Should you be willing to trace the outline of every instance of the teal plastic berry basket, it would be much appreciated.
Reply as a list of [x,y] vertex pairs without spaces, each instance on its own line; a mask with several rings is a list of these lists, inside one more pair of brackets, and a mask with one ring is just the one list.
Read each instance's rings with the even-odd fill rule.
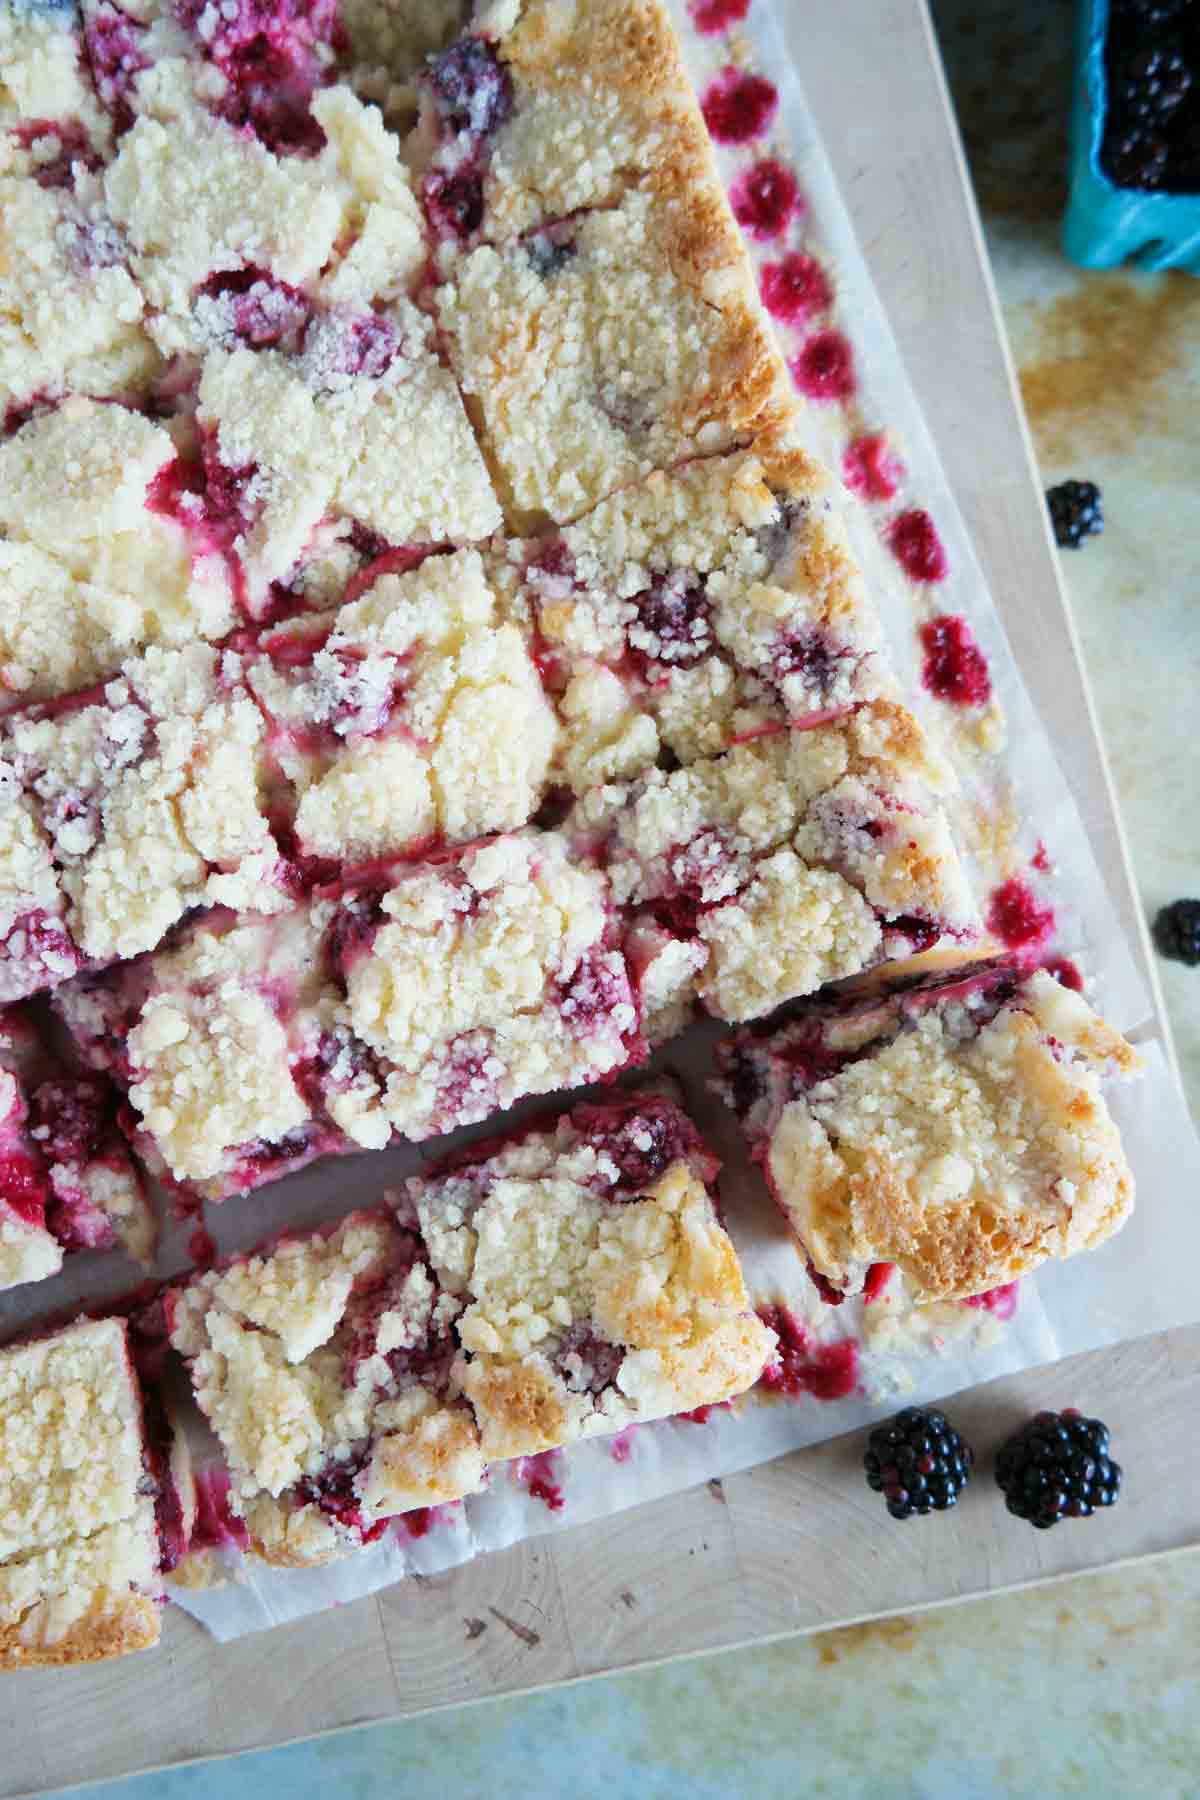
[[1200,275],[1200,194],[1164,194],[1119,188],[1104,173],[1099,159],[1108,106],[1104,53],[1110,0],[1079,0],[1070,135],[1069,194],[1063,229],[1063,247],[1071,261],[1089,268],[1109,268],[1128,261],[1148,269],[1181,268]]

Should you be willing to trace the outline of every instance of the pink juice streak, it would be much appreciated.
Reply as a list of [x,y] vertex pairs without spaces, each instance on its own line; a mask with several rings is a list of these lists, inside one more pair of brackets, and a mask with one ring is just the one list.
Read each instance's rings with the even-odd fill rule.
[[922,681],[926,689],[936,697],[954,705],[969,707],[985,705],[991,698],[991,679],[985,655],[975,640],[966,620],[960,616],[942,615],[925,623],[919,632],[924,654]]
[[1039,839],[1036,846],[1035,851],[1031,859],[1031,867],[1038,872],[1047,873],[1051,871],[1051,862],[1048,850],[1044,840]]
[[827,310],[832,303],[832,291],[820,264],[811,256],[801,252],[790,252],[779,261],[766,263],[761,271],[760,286],[763,300],[769,312],[782,323],[795,327]]
[[195,1477],[196,1515],[188,1546],[191,1551],[228,1547],[245,1551],[250,1543],[245,1522],[231,1512],[229,1501],[230,1477],[224,1469],[199,1472]]
[[689,0],[689,11],[695,28],[704,35],[714,35],[727,31],[745,19],[749,10],[750,0]]
[[1083,976],[1076,963],[1069,957],[1049,958],[1043,965],[1044,969],[1065,987],[1076,992],[1082,992],[1084,987]]
[[894,498],[904,478],[904,466],[891,450],[883,432],[858,437],[847,449],[843,459],[843,479],[851,491],[868,501],[881,502]]
[[630,1426],[617,1433],[609,1440],[608,1449],[612,1460],[622,1465],[629,1460],[632,1452],[634,1427]]
[[894,556],[911,580],[924,584],[933,584],[945,579],[949,566],[945,550],[930,514],[922,509],[911,509],[900,514],[892,523],[888,531],[888,544]]
[[993,891],[987,910],[986,921],[988,929],[1010,949],[1026,948],[1044,941],[1054,929],[1055,916],[1052,908],[1039,906],[1036,896],[1028,885],[1015,875]]
[[730,202],[739,224],[755,239],[768,240],[779,236],[801,206],[799,188],[794,174],[783,164],[772,158],[764,158],[738,177],[730,189]]
[[809,1332],[786,1306],[779,1305],[759,1308],[759,1317],[778,1337],[778,1345],[760,1380],[768,1391],[794,1399],[806,1394],[825,1402],[846,1398],[856,1391],[858,1380],[859,1352],[857,1339],[846,1339],[828,1344],[815,1344]]
[[531,1497],[539,1500],[552,1512],[561,1511],[566,1503],[561,1486],[555,1477],[558,1464],[561,1459],[561,1452],[550,1450],[516,1459],[514,1474],[516,1481],[527,1489]]
[[743,72],[730,65],[725,67],[709,86],[701,102],[702,113],[712,137],[720,143],[741,144],[749,142],[766,131],[777,109],[778,95],[773,85],[764,78]]
[[819,403],[841,402],[850,398],[856,390],[856,377],[852,350],[848,340],[838,331],[830,329],[812,336],[788,365],[796,386],[810,399]]
[[888,1286],[895,1271],[895,1264],[886,1262],[872,1264],[867,1272],[862,1291],[864,1302],[869,1304],[879,1299]]
[[707,1424],[715,1412],[732,1409],[732,1402],[727,1400],[719,1402],[711,1403],[674,1415],[679,1421],[694,1424]]
[[424,1538],[436,1527],[449,1521],[455,1511],[459,1509],[459,1501],[444,1504],[416,1508],[396,1517],[394,1524],[411,1541],[418,1541]]
[[993,1315],[998,1321],[1005,1321],[1013,1317],[1017,1309],[1019,1298],[1019,1283],[1013,1282],[965,1299],[961,1302],[966,1307],[985,1311]]

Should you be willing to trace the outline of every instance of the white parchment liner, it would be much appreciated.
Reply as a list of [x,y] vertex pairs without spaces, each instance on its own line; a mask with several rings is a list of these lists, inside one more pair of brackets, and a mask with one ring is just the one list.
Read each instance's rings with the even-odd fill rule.
[[[1139,1205],[1128,1227],[1099,1252],[1045,1269],[1022,1285],[1016,1315],[1004,1324],[985,1311],[943,1306],[914,1317],[894,1287],[885,1302],[822,1308],[740,1144],[735,1124],[708,1090],[716,1028],[700,1025],[655,1060],[679,1079],[688,1105],[726,1161],[720,1191],[755,1302],[785,1301],[821,1341],[862,1333],[860,1392],[840,1401],[749,1399],[697,1422],[665,1421],[581,1445],[553,1459],[552,1479],[562,1491],[561,1511],[528,1492],[519,1465],[496,1468],[486,1492],[437,1513],[426,1534],[413,1540],[403,1528],[321,1571],[276,1571],[241,1563],[224,1586],[175,1591],[178,1602],[223,1641],[363,1597],[412,1573],[430,1574],[539,1533],[561,1530],[748,1467],[861,1425],[905,1402],[927,1400],[1072,1354],[1196,1321],[1200,1308],[1193,1272],[1200,1263],[1200,1147],[1163,1047],[1142,1029],[1152,1010],[1044,727],[1033,711],[900,359],[770,9],[758,0],[748,24],[756,66],[769,70],[781,96],[772,142],[797,170],[807,204],[804,242],[836,277],[836,320],[854,343],[862,403],[902,448],[913,500],[932,511],[949,554],[951,574],[937,595],[940,609],[965,614],[985,651],[1009,727],[1003,771],[1021,797],[1031,848],[1039,837],[1053,847],[1060,939],[1087,970],[1089,996],[1114,1024],[1137,1033],[1148,1064],[1144,1079],[1110,1093],[1138,1183]],[[436,1152],[410,1147],[319,1165],[259,1193],[207,1210],[207,1224],[223,1256],[285,1227],[301,1229],[379,1199],[383,1189],[481,1128],[438,1143]],[[6,1335],[85,1296],[91,1301],[129,1287],[129,1264],[115,1255],[72,1259],[62,1277],[0,1296],[0,1330]],[[895,665],[910,692],[918,692],[912,605],[889,567],[864,511],[853,529],[886,623]],[[698,81],[728,59],[728,47],[699,42],[682,21],[685,46]],[[814,447],[837,465],[841,447],[836,409],[810,416]],[[173,1226],[166,1235],[158,1266],[164,1275],[184,1265],[187,1227]]]

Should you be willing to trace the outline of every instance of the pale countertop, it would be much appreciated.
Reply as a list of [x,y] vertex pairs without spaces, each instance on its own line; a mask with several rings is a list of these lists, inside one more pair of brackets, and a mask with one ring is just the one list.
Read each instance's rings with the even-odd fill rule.
[[[286,1800],[464,1800],[569,1795],[575,1800],[723,1800],[798,1786],[807,1794],[974,1800],[1041,1794],[1195,1796],[1200,1779],[1200,1553],[1187,1553],[1040,1590],[725,1655],[353,1733],[316,1743],[94,1789],[110,1800],[249,1800],[270,1789]],[[1192,521],[1200,449],[1200,282],[1184,276],[1083,275],[1065,263],[1058,248],[1071,0],[934,0],[937,17],[1045,481],[1095,479],[1104,491],[1106,534],[1062,558],[1147,911],[1200,887],[1197,727],[1200,723],[1200,548]],[[1159,963],[1192,1107],[1200,1113],[1200,971]]]

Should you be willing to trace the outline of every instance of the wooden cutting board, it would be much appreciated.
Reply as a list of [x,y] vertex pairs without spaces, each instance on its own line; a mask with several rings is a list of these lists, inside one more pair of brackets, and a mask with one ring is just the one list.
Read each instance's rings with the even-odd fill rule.
[[[1006,1528],[1000,1506],[964,1506],[929,1532],[880,1530],[878,1501],[862,1485],[858,1438],[844,1439],[584,1528],[536,1541],[273,1632],[221,1647],[173,1608],[159,1653],[92,1670],[7,1677],[0,1688],[0,1797],[27,1795],[472,1700],[1041,1581],[1200,1543],[1200,1449],[1190,1428],[1200,1415],[1200,1327],[1158,1336],[991,1385],[956,1403],[956,1420],[983,1442],[1051,1400],[1109,1414],[1119,1392],[1122,1460],[1133,1469],[1154,1469],[1154,1483],[1093,1528],[1043,1534]],[[848,205],[1027,681],[1045,715],[1124,923],[1155,985],[1111,789],[1046,526],[1045,514],[927,15],[920,0],[783,0],[798,61]]]

